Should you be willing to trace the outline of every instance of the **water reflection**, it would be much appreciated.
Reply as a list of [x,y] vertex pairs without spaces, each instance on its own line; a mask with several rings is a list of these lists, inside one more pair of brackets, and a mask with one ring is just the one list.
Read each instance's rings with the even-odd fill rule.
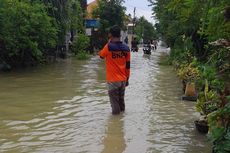
[[106,131],[106,135],[104,139],[103,140],[104,149],[103,149],[102,153],[121,153],[125,150],[126,146],[125,140],[124,137],[124,129],[123,125],[124,123],[123,119],[123,115],[113,116],[111,115],[108,121],[108,123]]

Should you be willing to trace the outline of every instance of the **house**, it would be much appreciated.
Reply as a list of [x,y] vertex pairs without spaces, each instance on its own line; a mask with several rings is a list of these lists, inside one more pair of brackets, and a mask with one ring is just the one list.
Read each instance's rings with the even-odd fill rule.
[[[87,35],[91,36],[97,29],[99,25],[98,20],[93,18],[93,12],[98,6],[99,1],[98,0],[94,0],[94,1],[88,4],[87,6],[86,25],[86,31]],[[125,39],[128,38],[128,46],[131,47],[131,42],[133,38],[133,31],[134,27],[132,22],[133,20],[130,14],[125,16],[125,21],[124,21],[126,26],[125,29],[127,30],[122,30],[121,33],[121,40],[124,42]]]
[[95,8],[96,9],[98,6],[98,0],[94,0],[94,1],[88,4],[86,9],[87,13],[86,19],[93,19],[93,17],[92,16],[94,15],[92,15]]

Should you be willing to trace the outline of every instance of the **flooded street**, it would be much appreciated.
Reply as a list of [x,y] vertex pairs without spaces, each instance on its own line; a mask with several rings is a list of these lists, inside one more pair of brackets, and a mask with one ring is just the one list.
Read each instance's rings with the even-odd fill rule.
[[144,56],[141,50],[137,53],[132,53],[130,84],[126,91],[126,112],[118,116],[112,116],[105,80],[105,68],[104,61],[95,56],[87,61],[79,61],[71,59],[53,64],[48,66],[22,71],[0,74],[0,152],[13,153],[123,153],[211,153],[211,147],[205,136],[198,133],[194,127],[193,121],[200,116],[195,111],[195,102],[185,102],[180,100],[182,89],[180,81],[171,67],[158,65],[160,50],[149,56]]

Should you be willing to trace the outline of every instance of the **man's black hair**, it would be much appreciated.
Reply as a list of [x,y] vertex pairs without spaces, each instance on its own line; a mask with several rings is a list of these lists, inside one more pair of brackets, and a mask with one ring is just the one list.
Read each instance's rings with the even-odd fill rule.
[[121,35],[121,30],[119,26],[115,25],[114,26],[110,28],[109,33],[112,33],[110,34],[114,37],[120,37]]

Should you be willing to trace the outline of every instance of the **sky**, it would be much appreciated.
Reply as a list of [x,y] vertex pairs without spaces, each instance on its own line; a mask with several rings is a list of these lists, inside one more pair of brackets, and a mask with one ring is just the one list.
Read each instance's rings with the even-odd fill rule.
[[[154,19],[152,17],[151,19],[152,13],[151,7],[147,6],[151,3],[148,2],[148,0],[125,0],[124,6],[126,7],[126,14],[131,14],[133,18],[133,15],[134,7],[136,7],[136,16],[139,17],[144,16],[149,22],[154,23]],[[95,0],[88,0],[88,4],[89,3],[93,1]]]

